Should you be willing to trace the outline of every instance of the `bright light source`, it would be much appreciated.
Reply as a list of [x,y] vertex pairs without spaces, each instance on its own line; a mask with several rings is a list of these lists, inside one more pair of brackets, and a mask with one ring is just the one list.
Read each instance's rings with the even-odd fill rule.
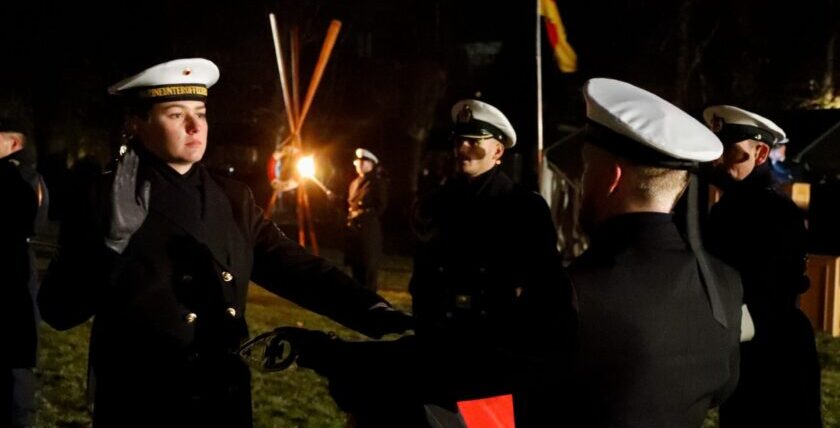
[[309,178],[313,178],[315,174],[315,168],[314,159],[312,155],[308,156],[301,157],[297,164],[297,169],[299,173],[302,177]]
[[300,158],[296,165],[297,170],[301,177],[309,180],[313,182],[327,194],[333,193],[327,189],[315,176],[315,165],[313,156],[309,155]]

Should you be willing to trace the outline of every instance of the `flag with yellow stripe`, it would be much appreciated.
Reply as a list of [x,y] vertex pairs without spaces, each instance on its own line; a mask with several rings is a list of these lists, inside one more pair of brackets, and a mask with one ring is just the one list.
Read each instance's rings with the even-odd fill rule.
[[554,52],[556,60],[561,71],[565,73],[574,73],[577,69],[577,55],[567,39],[565,28],[561,19],[557,5],[555,0],[540,0],[540,13],[544,18],[548,38]]

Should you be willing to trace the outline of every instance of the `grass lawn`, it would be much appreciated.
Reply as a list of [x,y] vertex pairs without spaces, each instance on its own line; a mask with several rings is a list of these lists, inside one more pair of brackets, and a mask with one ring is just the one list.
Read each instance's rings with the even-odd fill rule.
[[[36,427],[90,427],[90,421],[85,396],[85,382],[88,339],[90,328],[90,322],[66,332],[58,332],[45,325],[42,329],[40,364],[38,371],[40,386],[37,398],[39,409]],[[254,372],[253,381],[255,426],[259,428],[304,427],[344,427],[345,417],[336,407],[328,395],[325,381],[311,371],[293,366],[285,371],[266,375]],[[355,339],[362,337],[320,316],[310,313],[255,286],[251,290],[247,312],[247,318],[253,335],[284,325],[296,325],[308,328],[336,331],[342,338]],[[826,427],[840,427],[840,340],[820,334],[818,344],[823,372],[823,414]],[[410,307],[410,299],[405,290],[409,271],[393,260],[388,260],[385,267],[390,268],[382,273],[383,296],[402,309]],[[715,412],[711,411],[704,427],[717,427]]]
[[[37,400],[39,407],[37,427],[89,427],[90,423],[85,396],[85,381],[88,337],[90,330],[90,322],[65,332],[58,332],[47,326],[42,326],[42,345],[38,372],[41,386]],[[255,427],[343,427],[346,418],[335,406],[328,394],[325,380],[307,369],[298,369],[294,366],[282,372],[269,374],[254,372],[253,380]],[[253,287],[247,309],[247,318],[253,335],[284,325],[295,325],[308,328],[336,331],[342,338],[359,339],[363,337],[325,318],[302,309],[257,287]],[[405,309],[410,305],[408,293],[402,292],[382,291],[383,295],[390,301]]]

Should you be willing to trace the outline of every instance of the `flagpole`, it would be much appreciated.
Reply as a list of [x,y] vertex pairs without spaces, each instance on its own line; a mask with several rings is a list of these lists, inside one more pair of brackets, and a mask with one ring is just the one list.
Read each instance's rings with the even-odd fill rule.
[[542,75],[541,42],[541,33],[540,29],[541,17],[541,0],[536,0],[536,7],[535,45],[536,49],[536,88],[537,110],[537,127],[536,131],[537,149],[537,166],[538,190],[541,194],[542,187],[543,163],[543,114],[542,91]]

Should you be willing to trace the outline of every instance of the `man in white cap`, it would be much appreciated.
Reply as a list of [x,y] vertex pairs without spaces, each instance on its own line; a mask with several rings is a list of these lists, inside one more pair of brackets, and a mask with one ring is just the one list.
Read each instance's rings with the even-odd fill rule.
[[581,221],[590,239],[590,247],[568,268],[579,302],[580,352],[569,426],[602,427],[701,427],[708,409],[720,403],[734,387],[737,378],[741,296],[741,286],[736,272],[704,253],[696,239],[685,240],[673,218],[672,209],[689,182],[689,171],[700,162],[717,158],[723,150],[717,138],[699,122],[660,97],[624,82],[603,78],[590,79],[583,88],[588,120],[583,154],[582,201]]
[[392,342],[366,343],[338,343],[321,340],[322,345],[306,348],[297,362],[330,377],[330,389],[339,406],[357,416],[358,427],[437,427],[463,426],[456,401],[511,394],[517,428],[546,426],[547,422],[563,416],[556,413],[558,390],[562,390],[575,342],[576,320],[570,288],[556,249],[556,234],[546,202],[536,193],[518,187],[498,166],[505,151],[516,144],[516,135],[508,119],[498,109],[482,101],[469,99],[457,102],[452,109],[453,141],[458,173],[436,191],[421,198],[416,205],[414,224],[419,240],[410,287],[417,326],[415,336]]
[[[419,239],[410,286],[418,335],[449,344],[457,358],[473,359],[477,372],[495,372],[501,385],[507,385],[513,393],[517,426],[539,426],[553,410],[544,391],[558,388],[558,372],[567,368],[564,362],[573,351],[576,318],[569,286],[556,249],[556,231],[546,202],[537,194],[514,183],[500,167],[504,153],[515,147],[517,140],[515,129],[504,113],[493,105],[477,99],[464,99],[455,103],[450,110],[456,174],[437,190],[419,198],[414,207],[413,226]],[[480,358],[482,350],[495,348],[500,343],[506,343],[501,349],[533,357],[530,363],[502,363],[505,359],[491,352]],[[543,377],[544,384],[538,386],[526,375],[537,373]],[[511,386],[509,375],[523,375],[522,384]]]
[[128,107],[128,149],[112,173],[106,174],[80,197],[62,225],[59,256],[53,262],[38,297],[44,320],[57,329],[68,329],[94,317],[90,356],[95,379],[94,427],[204,426],[251,427],[250,373],[236,352],[248,333],[245,318],[247,292],[250,280],[281,296],[372,337],[407,329],[411,318],[392,309],[383,299],[357,285],[339,269],[308,253],[265,219],[246,185],[210,173],[200,162],[207,146],[207,91],[219,78],[219,69],[210,60],[180,59],[157,65],[112,86],[110,92],[121,97]]
[[380,218],[387,207],[388,193],[388,181],[379,163],[379,159],[369,150],[362,148],[357,148],[354,153],[354,166],[358,176],[349,185],[347,201],[348,206],[347,223],[348,228],[345,255],[345,263],[351,267],[353,278],[370,290],[376,291],[378,287],[378,267],[382,254],[382,243],[383,239]]
[[721,427],[774,426],[821,427],[820,372],[813,330],[808,320],[798,307],[798,296],[807,290],[809,283],[805,275],[807,244],[807,235],[804,213],[787,197],[776,190],[768,156],[774,145],[783,144],[787,138],[784,131],[770,120],[752,112],[728,105],[706,107],[703,115],[707,124],[725,145],[723,155],[707,165],[710,181],[723,191],[722,198],[713,206],[708,221],[707,234],[708,249],[739,271],[744,284],[744,300],[752,316],[755,327],[755,338],[741,345],[741,375],[738,387],[730,399],[720,407]]

